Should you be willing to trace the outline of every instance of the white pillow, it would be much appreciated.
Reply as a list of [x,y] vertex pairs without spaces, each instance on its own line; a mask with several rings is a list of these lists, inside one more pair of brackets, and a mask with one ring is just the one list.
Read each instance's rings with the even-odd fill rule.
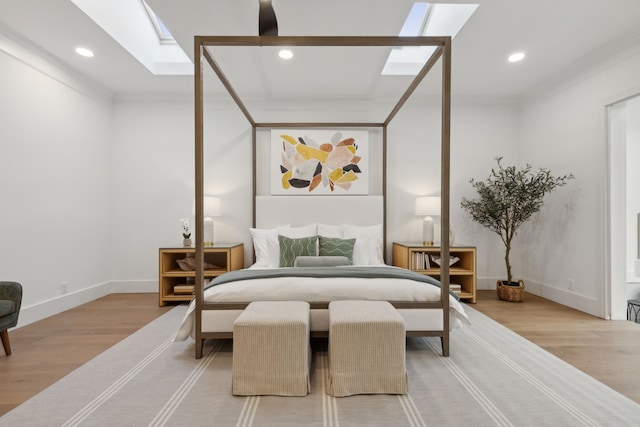
[[353,265],[384,265],[383,251],[382,224],[371,226],[359,226],[343,224],[344,233],[343,238],[347,239],[352,238],[356,238],[356,242],[354,246]]
[[317,223],[318,231],[318,235],[326,237],[335,238],[343,238],[344,230],[343,226],[328,225]]
[[266,229],[250,228],[250,232],[252,236],[253,244],[256,257],[255,267],[264,268],[271,268],[278,267],[279,263],[279,247],[277,238],[278,234],[290,228],[290,225],[284,225],[271,229]]
[[383,238],[375,239],[370,239],[369,265],[385,265],[384,259],[384,255]]
[[279,226],[272,229],[264,229],[250,228],[256,257],[255,268],[279,268],[279,258],[280,254],[278,238],[278,234],[291,238],[311,237],[317,235],[317,228],[315,223],[310,225],[302,227],[292,227],[288,225]]
[[317,224],[310,224],[310,225],[299,227],[289,227],[282,231],[278,234],[291,238],[295,238],[312,237],[318,235],[317,230]]
[[370,240],[368,237],[363,237],[349,236],[348,238],[355,238],[356,240],[354,245],[352,261],[352,265],[357,266],[365,266],[369,265],[369,257],[370,248],[369,250]]

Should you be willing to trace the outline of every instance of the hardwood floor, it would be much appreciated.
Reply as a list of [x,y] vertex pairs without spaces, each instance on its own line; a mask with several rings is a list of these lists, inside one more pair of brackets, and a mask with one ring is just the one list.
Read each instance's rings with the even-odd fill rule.
[[[0,416],[9,411],[172,308],[172,306],[158,307],[157,294],[113,294],[41,321],[10,332],[13,354],[7,357],[0,353]],[[494,291],[478,291],[478,303],[471,306],[640,404],[640,371],[637,367],[640,356],[640,324],[624,321],[606,321],[532,295],[527,293],[524,304],[500,301]]]
[[113,294],[99,299],[35,323],[13,330],[9,333],[13,355],[6,357],[0,346],[0,416],[4,414],[36,394],[169,310],[172,306],[158,307],[158,295],[154,293],[145,294]]
[[526,294],[524,303],[512,303],[499,300],[495,291],[479,291],[477,303],[472,307],[572,365],[640,404],[640,324],[628,321],[607,321],[530,294]]

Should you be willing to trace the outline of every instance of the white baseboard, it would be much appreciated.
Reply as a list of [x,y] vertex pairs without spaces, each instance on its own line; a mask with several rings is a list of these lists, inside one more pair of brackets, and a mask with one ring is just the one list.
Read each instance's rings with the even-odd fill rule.
[[107,282],[56,297],[46,301],[29,306],[21,306],[17,328],[22,327],[97,299],[113,293],[147,293],[158,292],[158,282],[154,280],[138,280],[134,281],[113,281]]
[[[576,292],[557,288],[538,282],[528,279],[524,279],[526,291],[527,292],[575,309],[598,317],[603,317],[597,300],[593,298],[582,295]],[[477,278],[476,285],[478,290],[495,290],[497,281],[503,279],[484,277],[482,278]]]
[[534,281],[526,279],[526,291],[541,297],[578,310],[598,317],[603,317],[599,303],[595,298],[588,297],[573,291],[557,288]]
[[111,293],[158,293],[158,280],[117,280],[110,282],[111,286]]

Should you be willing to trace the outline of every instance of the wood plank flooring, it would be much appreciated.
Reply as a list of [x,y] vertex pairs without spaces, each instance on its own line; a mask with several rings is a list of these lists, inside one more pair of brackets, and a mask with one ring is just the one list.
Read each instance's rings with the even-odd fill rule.
[[640,404],[640,324],[624,320],[620,321],[607,321],[527,293],[524,302],[514,303],[499,300],[495,291],[479,291],[477,303],[472,307],[489,317],[624,395]]
[[[7,357],[0,351],[0,416],[36,394],[102,352],[169,310],[172,306],[158,307],[156,294],[113,294],[41,321],[10,332],[13,354]],[[623,394],[640,403],[640,371],[637,367],[640,360],[640,324],[624,321],[606,321],[529,294],[523,303],[510,303],[499,300],[494,291],[480,291],[474,308]]]
[[0,345],[0,416],[4,414],[52,384],[172,308],[171,306],[158,307],[158,295],[154,293],[145,294],[113,294],[99,299],[35,323],[13,330],[9,333],[13,355],[6,357]]

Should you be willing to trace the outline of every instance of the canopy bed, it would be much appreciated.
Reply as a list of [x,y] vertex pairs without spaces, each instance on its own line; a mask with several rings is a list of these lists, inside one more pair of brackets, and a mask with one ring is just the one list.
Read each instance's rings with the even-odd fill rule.
[[[237,282],[250,293],[226,294],[219,289],[232,286],[227,283],[214,286],[205,294],[203,234],[204,166],[204,63],[208,64],[251,126],[253,154],[253,233],[269,231],[273,241],[275,232],[281,224],[291,224],[300,217],[299,213],[321,198],[323,203],[330,203],[330,196],[262,196],[257,194],[256,170],[258,131],[282,129],[374,129],[381,134],[381,194],[366,196],[338,196],[341,209],[324,209],[322,217],[314,217],[313,209],[303,217],[315,227],[315,234],[322,236],[321,227],[338,232],[341,238],[355,232],[371,233],[375,229],[375,235],[355,236],[356,244],[364,240],[369,252],[373,241],[379,241],[376,254],[370,253],[371,258],[383,258],[386,245],[386,173],[387,127],[436,63],[441,59],[441,179],[440,183],[441,201],[442,236],[449,236],[449,218],[451,37],[309,37],[269,36],[196,36],[194,40],[195,88],[195,252],[196,264],[195,297],[190,308],[190,320],[181,326],[182,334],[193,334],[196,358],[202,357],[203,340],[211,338],[232,338],[231,324],[251,300],[269,299],[268,295],[281,295],[279,288],[268,288],[287,282],[293,287],[313,287],[304,280],[325,281],[317,287],[326,287],[325,293],[296,293],[279,299],[304,299],[312,305],[312,334],[326,333],[326,314],[329,301],[339,294],[342,299],[377,299],[390,301],[406,320],[408,336],[436,336],[441,338],[443,356],[449,355],[449,331],[466,317],[458,301],[449,293],[449,266],[443,262],[439,287],[416,285],[415,278],[395,277],[400,269],[379,264],[366,269],[352,266],[341,271],[340,278],[301,278],[299,273],[310,274],[310,269],[295,267],[286,269],[294,276],[253,277]],[[212,51],[219,47],[264,47],[268,46],[341,48],[346,47],[379,47],[388,48],[409,46],[432,47],[434,51],[415,78],[392,108],[385,120],[378,122],[257,122],[214,58]],[[408,291],[399,295],[388,292],[409,282],[409,287],[419,287],[417,296]],[[449,259],[449,239],[442,239],[441,257]],[[285,218],[282,212],[295,212],[295,218]],[[335,217],[327,218],[326,211],[334,212]],[[424,288],[430,288],[428,296],[422,295]],[[349,293],[342,295],[341,290],[349,287]],[[339,216],[346,210],[349,216]],[[368,270],[363,277],[360,270]],[[450,320],[450,312],[456,317]]]

